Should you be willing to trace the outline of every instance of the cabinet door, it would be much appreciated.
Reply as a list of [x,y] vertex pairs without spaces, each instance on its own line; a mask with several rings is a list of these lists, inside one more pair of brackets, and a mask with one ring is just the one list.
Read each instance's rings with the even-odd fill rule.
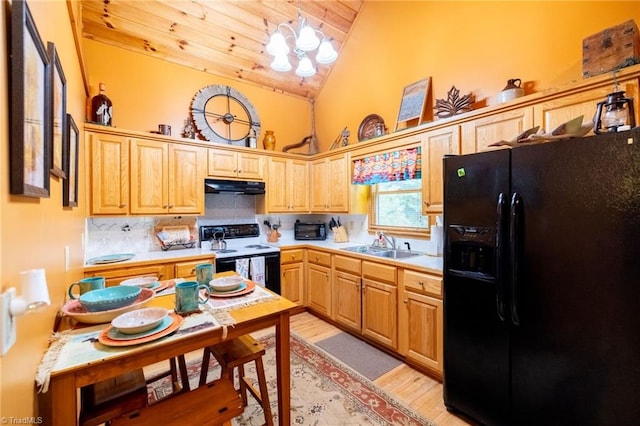
[[300,306],[304,304],[303,292],[304,268],[302,262],[285,264],[281,266],[281,290],[282,296]]
[[327,159],[328,181],[328,186],[324,187],[328,198],[328,210],[331,212],[348,212],[349,208],[350,183],[349,168],[349,162],[346,154],[333,157]]
[[272,212],[289,212],[288,205],[288,188],[292,183],[288,181],[287,170],[287,160],[282,158],[275,157],[268,160],[268,188],[266,196],[267,202],[267,213]]
[[131,172],[130,176],[131,182],[131,205],[130,212],[134,214],[163,214],[168,212],[169,203],[168,196],[168,146],[167,142],[150,141],[138,139],[132,139],[130,145]]
[[209,148],[208,151],[208,175],[218,177],[236,177],[238,169],[238,157],[237,152],[219,149]]
[[333,319],[337,322],[346,326],[360,333],[362,324],[361,317],[361,280],[360,276],[338,271],[334,273],[333,288]]
[[203,181],[204,175],[205,149],[193,146],[174,144],[170,144],[168,154],[169,154],[168,163],[168,213],[197,214],[204,214],[204,186]]
[[405,355],[408,359],[426,367],[438,375],[442,375],[443,343],[443,318],[442,301],[435,298],[409,291],[405,291],[403,295],[403,303],[405,311],[406,322],[401,325],[403,332],[408,333],[407,340],[407,351]]
[[466,122],[462,124],[462,154],[474,153],[485,150],[491,144],[503,140],[511,140],[524,131],[533,127],[533,107],[525,107],[518,109],[504,112]]
[[374,281],[370,279],[363,278],[362,309],[363,309],[362,320],[362,330],[364,335],[394,350],[398,350],[397,317],[397,290],[396,286]]
[[423,215],[436,214],[442,214],[443,208],[443,195],[442,162],[445,155],[453,154],[456,155],[460,153],[460,127],[457,125],[452,126],[425,133],[422,152],[423,169],[422,184],[422,207]]
[[290,212],[309,212],[309,168],[306,160],[289,160],[288,165],[288,174],[289,192],[287,196],[289,209],[287,210]]
[[319,159],[311,162],[310,166],[311,170],[310,175],[311,175],[310,186],[310,209],[314,212],[325,212],[329,210],[328,195],[331,189],[327,171],[327,163],[326,159]]
[[238,177],[253,180],[263,180],[264,176],[264,157],[258,154],[244,153],[238,153],[238,161],[237,165],[238,169]]
[[90,183],[91,214],[95,215],[102,214],[127,214],[129,210],[129,142],[125,137],[100,134],[87,133],[90,144],[90,161],[89,165]]
[[[613,91],[611,86],[606,86],[585,91],[542,102],[534,106],[534,122],[549,133],[561,124],[579,116],[583,115],[583,122],[589,121],[594,117],[597,107],[597,103],[606,99],[607,95]],[[638,79],[636,79],[619,82],[620,90],[624,90],[627,97],[632,97],[638,100],[639,92]],[[640,108],[636,108],[636,123],[638,123],[638,116],[640,116]]]
[[330,317],[331,313],[331,292],[330,269],[326,267],[310,264],[308,267],[308,276],[307,297],[307,306],[316,312],[323,315]]

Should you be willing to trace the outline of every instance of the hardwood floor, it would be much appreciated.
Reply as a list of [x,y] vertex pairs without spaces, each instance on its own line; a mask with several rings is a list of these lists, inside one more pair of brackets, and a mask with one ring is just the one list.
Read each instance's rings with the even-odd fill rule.
[[[375,380],[374,383],[399,400],[404,402],[408,407],[441,426],[467,426],[472,424],[459,417],[448,412],[444,406],[442,395],[442,384],[405,364],[402,364]],[[340,333],[340,329],[307,312],[302,312],[291,317],[291,331],[308,341],[314,343]],[[202,351],[197,351],[186,355],[188,361],[201,359]],[[273,332],[273,329],[266,329],[252,335],[257,338]],[[166,368],[166,364],[161,367]],[[145,369],[145,373],[150,372]]]
[[[442,395],[442,384],[405,364],[402,364],[375,380],[374,383],[399,400],[404,402],[408,407],[441,426],[464,426],[472,424],[448,412],[444,406]],[[340,332],[340,329],[307,312],[291,316],[291,331],[304,339],[314,343],[332,336]]]

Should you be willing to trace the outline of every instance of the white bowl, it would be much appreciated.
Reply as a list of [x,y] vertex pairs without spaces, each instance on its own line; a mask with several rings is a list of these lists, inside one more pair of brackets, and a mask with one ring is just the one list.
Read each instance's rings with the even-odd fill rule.
[[151,307],[149,308],[143,308],[124,313],[118,316],[111,321],[111,325],[116,328],[121,332],[125,334],[138,334],[150,330],[160,324],[168,314],[168,309],[157,307]]
[[157,281],[157,277],[137,277],[139,278],[134,278],[123,280],[125,281],[120,282],[120,285],[129,286],[136,286],[144,288],[149,288],[153,286]]
[[238,288],[243,283],[244,279],[240,276],[230,276],[228,277],[224,277],[216,279],[210,281],[209,284],[215,291],[222,292],[226,292],[234,290]]

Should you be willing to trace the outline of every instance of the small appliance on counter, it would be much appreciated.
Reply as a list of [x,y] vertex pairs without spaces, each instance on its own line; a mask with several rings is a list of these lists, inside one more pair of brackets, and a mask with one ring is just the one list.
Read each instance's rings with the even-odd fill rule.
[[301,222],[297,219],[294,225],[294,240],[325,240],[327,236],[326,227],[326,223],[322,222],[310,223]]

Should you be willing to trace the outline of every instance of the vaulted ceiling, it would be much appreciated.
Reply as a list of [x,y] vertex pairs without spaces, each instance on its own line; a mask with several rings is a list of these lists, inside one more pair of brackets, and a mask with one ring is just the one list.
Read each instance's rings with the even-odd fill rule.
[[318,65],[316,74],[312,77],[302,78],[295,75],[294,71],[297,61],[292,52],[289,59],[294,68],[288,72],[278,72],[270,68],[272,57],[266,53],[266,45],[270,35],[280,23],[288,23],[297,30],[298,11],[313,27],[322,31],[339,53],[365,0],[191,0],[146,0],[142,1],[120,0],[82,0],[82,23],[83,37],[232,79],[253,83],[273,91],[291,94],[312,99],[316,98],[333,65]]

